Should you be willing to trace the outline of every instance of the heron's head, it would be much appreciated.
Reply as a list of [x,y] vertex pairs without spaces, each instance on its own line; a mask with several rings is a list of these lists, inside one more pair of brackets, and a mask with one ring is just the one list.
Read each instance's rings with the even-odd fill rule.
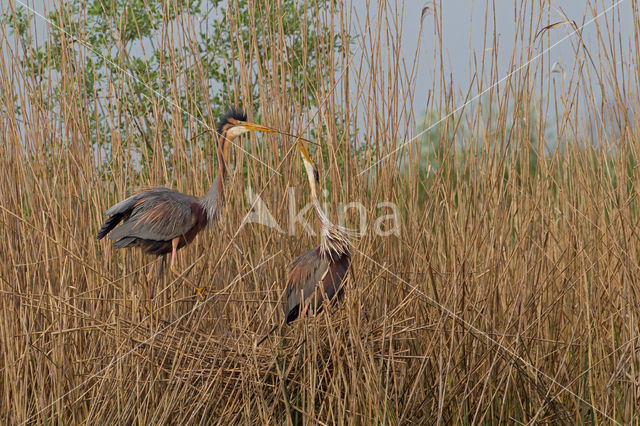
[[221,120],[218,129],[218,134],[221,136],[225,136],[221,139],[231,140],[249,131],[276,132],[273,129],[246,121],[248,116],[241,109],[235,108],[231,108],[226,111]]
[[303,161],[310,183],[312,192],[315,196],[316,191],[316,187],[319,183],[319,175],[318,170],[315,164],[311,158],[303,141],[297,138],[296,142],[302,157]]

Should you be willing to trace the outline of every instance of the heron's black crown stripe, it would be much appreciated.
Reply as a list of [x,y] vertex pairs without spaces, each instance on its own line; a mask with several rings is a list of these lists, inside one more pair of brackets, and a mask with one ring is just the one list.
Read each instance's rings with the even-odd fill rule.
[[225,112],[219,124],[218,133],[221,134],[224,126],[230,119],[234,119],[238,121],[246,121],[247,117],[246,113],[241,109],[236,107],[230,107]]

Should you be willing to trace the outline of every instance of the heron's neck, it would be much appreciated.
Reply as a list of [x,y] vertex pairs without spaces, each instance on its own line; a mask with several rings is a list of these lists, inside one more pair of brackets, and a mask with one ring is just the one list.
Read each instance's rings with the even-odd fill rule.
[[209,190],[204,197],[201,198],[201,204],[207,213],[208,223],[211,224],[218,218],[222,204],[224,200],[224,185],[227,175],[227,164],[226,160],[227,156],[227,150],[229,141],[226,134],[226,131],[224,131],[219,137],[219,142],[217,145],[217,155],[219,167],[217,176]]
[[319,222],[321,227],[320,236],[320,254],[326,258],[336,259],[342,256],[349,255],[349,242],[348,237],[342,228],[331,222],[326,213],[322,209],[318,199],[315,173],[313,165],[307,161],[303,155],[303,160],[307,174],[310,186],[313,205]]
[[200,198],[200,204],[205,210],[207,215],[208,223],[212,224],[218,217],[224,196],[223,181],[220,174],[218,174],[209,190],[204,196]]
[[217,155],[219,166],[218,175],[223,182],[227,175],[227,159],[229,139],[226,131],[223,131],[219,138],[217,146]]

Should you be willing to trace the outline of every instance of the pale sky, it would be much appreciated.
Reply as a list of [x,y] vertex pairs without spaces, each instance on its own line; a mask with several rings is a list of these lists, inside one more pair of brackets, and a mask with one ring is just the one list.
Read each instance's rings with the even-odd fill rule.
[[[505,76],[509,73],[508,66],[513,47],[514,33],[514,2],[510,0],[495,0],[495,11],[491,0],[442,0],[436,2],[436,8],[442,19],[442,47],[445,59],[444,68],[445,75],[450,75],[458,92],[466,92],[470,83],[473,56],[481,57],[484,49],[483,41],[485,16],[488,10],[487,33],[491,36],[495,31],[498,35],[498,76]],[[426,97],[434,79],[432,62],[437,49],[435,37],[433,15],[424,17],[418,61],[418,77],[415,81],[415,96],[412,108],[417,118],[422,116],[427,108]],[[425,6],[433,5],[434,1],[412,0],[390,0],[386,2],[388,10],[400,10],[402,40],[401,49],[407,61],[413,61],[416,50],[422,10]],[[593,17],[593,11],[587,7],[588,2],[581,0],[530,0],[532,5],[548,4],[549,22],[564,21],[561,10],[579,26]],[[556,42],[560,43],[549,51],[552,63],[557,62],[558,68],[571,69],[575,59],[574,48],[578,39],[574,34],[561,42],[572,30],[569,25],[548,32],[551,40],[540,45],[539,51]],[[607,17],[611,18],[615,10],[621,11],[622,25],[618,30],[623,41],[632,36],[631,0],[599,0],[598,12],[613,6],[611,13],[597,19],[600,23]],[[363,23],[365,17],[367,1],[370,5],[369,16],[375,16],[379,2],[368,0],[353,0],[352,4],[355,16]],[[26,3],[40,12],[44,9],[42,2],[30,0],[0,0],[3,11],[10,2],[17,5]],[[582,29],[583,39],[589,48],[597,26],[593,22]],[[46,25],[41,18],[36,18],[39,34]],[[355,82],[351,82],[349,87],[355,87]],[[486,45],[493,43],[490,38]]]
[[[470,72],[473,55],[481,57],[484,48],[483,41],[485,14],[488,10],[487,34],[492,35],[494,26],[499,38],[498,54],[499,62],[498,75],[505,76],[509,73],[508,65],[513,48],[515,24],[514,19],[514,2],[510,0],[495,0],[495,12],[492,6],[493,1],[479,0],[438,0],[438,9],[442,16],[442,48],[445,54],[445,75],[451,74],[454,83],[459,89],[466,91],[472,76]],[[425,112],[427,91],[432,87],[433,75],[432,61],[436,44],[434,33],[433,16],[425,16],[421,40],[419,68],[420,78],[416,79],[414,109],[417,116]],[[421,12],[423,7],[434,3],[430,1],[402,0],[392,0],[388,2],[389,8],[402,10],[402,50],[407,60],[413,59],[418,40]],[[558,69],[572,69],[575,58],[574,49],[578,40],[575,34],[562,41],[573,29],[568,25],[548,31],[551,40],[538,49],[540,53],[555,42],[560,42],[549,51],[552,64],[557,62]],[[592,10],[587,7],[588,2],[581,0],[556,0],[546,1],[536,0],[533,4],[548,4],[549,23],[565,21],[562,12],[579,26],[595,17]],[[600,2],[596,14],[610,7],[609,12],[596,20],[602,24],[606,16],[611,20],[616,9],[621,12],[621,28],[617,28],[623,41],[633,37],[633,30],[631,0],[605,0]],[[583,39],[588,48],[592,47],[596,26],[595,22],[585,25],[582,31]],[[359,16],[363,14],[367,0],[354,0],[353,5]],[[376,2],[371,2],[371,15],[375,14]],[[487,45],[491,46],[492,40],[488,39]]]

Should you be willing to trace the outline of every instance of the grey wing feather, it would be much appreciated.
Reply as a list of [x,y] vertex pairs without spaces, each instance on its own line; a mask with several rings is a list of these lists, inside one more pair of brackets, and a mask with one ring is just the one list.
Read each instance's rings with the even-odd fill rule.
[[317,247],[302,254],[292,262],[287,278],[287,286],[286,293],[287,301],[285,309],[285,315],[287,323],[297,318],[301,303],[312,295],[317,288],[325,273],[328,267],[328,262],[319,255]]
[[144,196],[146,192],[144,192],[132,196],[114,205],[105,211],[104,215],[109,216],[121,213],[125,213],[133,208],[134,204],[143,196]]
[[122,248],[126,247],[135,242],[136,238],[134,237],[127,237],[119,240],[115,242],[114,243],[113,245],[118,248]]
[[191,204],[198,201],[195,197],[167,188],[159,187],[131,197],[115,205],[106,212],[114,214],[130,211],[130,215],[125,219],[123,223],[109,234],[109,238],[113,240],[119,240],[132,237],[143,239],[162,241],[170,240],[187,232],[192,228],[194,221],[191,208]]

